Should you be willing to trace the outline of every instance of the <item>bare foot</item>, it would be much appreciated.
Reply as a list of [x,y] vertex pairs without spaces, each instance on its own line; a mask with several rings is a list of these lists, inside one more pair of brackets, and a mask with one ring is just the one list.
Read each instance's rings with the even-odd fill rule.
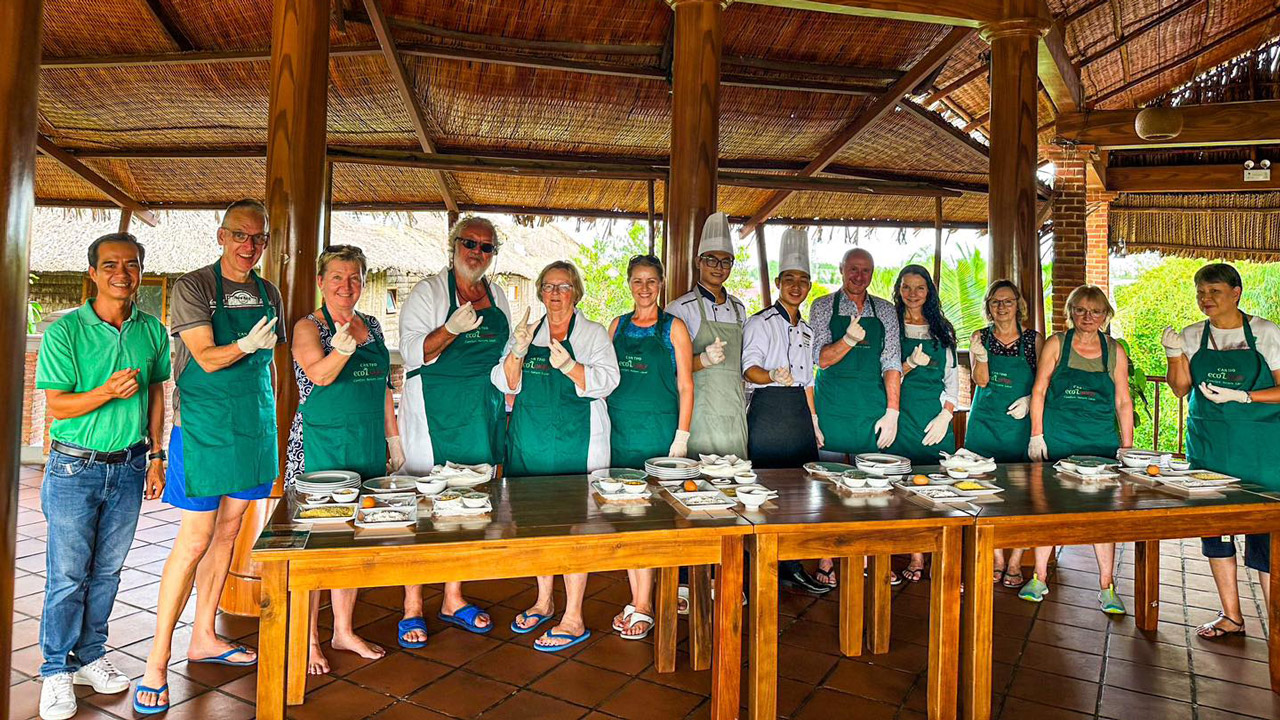
[[327,674],[330,668],[327,660],[322,651],[320,643],[314,641],[309,644],[308,671],[308,675],[320,675]]
[[[574,642],[574,638],[583,635],[586,631],[584,622],[580,620],[571,623],[564,622],[562,617],[562,622],[554,627],[547,633],[535,640],[535,644],[544,647],[558,647]],[[560,635],[566,635],[571,637],[547,637],[551,632]]]
[[[169,702],[169,693],[167,687],[163,692],[157,693],[146,691],[136,693],[138,704],[147,707],[161,706]],[[148,667],[143,678],[137,682],[138,686],[143,686],[151,688],[163,688],[167,683],[167,670],[154,671]]]
[[334,649],[354,653],[365,659],[375,660],[385,656],[385,651],[382,647],[370,643],[354,634],[342,636],[335,634],[331,641],[331,645]]
[[644,609],[637,607],[633,616],[629,616],[625,627],[621,634],[628,636],[635,636],[642,635],[647,632],[652,626],[652,622],[635,616],[638,615],[653,616],[653,608]]
[[548,604],[547,606],[535,605],[527,610],[517,615],[514,621],[517,626],[526,630],[533,628],[540,620],[533,615],[546,616],[553,615],[555,611],[553,605]]
[[[460,598],[455,601],[451,601],[446,597],[442,604],[441,613],[447,616],[452,616],[459,610],[469,604],[464,599]],[[488,627],[491,623],[491,619],[487,612],[482,611],[474,617],[474,625],[479,628],[483,628]]]

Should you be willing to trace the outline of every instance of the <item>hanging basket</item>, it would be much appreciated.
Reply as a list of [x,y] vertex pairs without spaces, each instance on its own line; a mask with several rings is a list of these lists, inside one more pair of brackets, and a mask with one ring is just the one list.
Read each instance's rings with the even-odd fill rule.
[[1179,109],[1163,107],[1148,107],[1139,112],[1134,121],[1135,130],[1138,136],[1145,140],[1154,141],[1161,141],[1173,139],[1179,135],[1183,128],[1183,116]]

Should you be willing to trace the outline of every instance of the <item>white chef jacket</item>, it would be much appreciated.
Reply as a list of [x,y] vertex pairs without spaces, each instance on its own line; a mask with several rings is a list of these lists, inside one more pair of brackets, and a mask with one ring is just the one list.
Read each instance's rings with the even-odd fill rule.
[[726,291],[726,302],[716,304],[714,295],[700,284],[697,284],[693,290],[677,298],[664,308],[666,312],[681,319],[688,329],[690,337],[696,337],[701,325],[702,317],[699,307],[701,303],[708,321],[743,324],[747,316],[743,302]]
[[[766,370],[771,370],[785,366],[789,367],[796,387],[814,387],[813,355],[812,350],[813,334],[808,323],[801,317],[796,326],[791,325],[788,314],[779,302],[747,319],[744,328],[742,367],[744,372],[752,366],[758,366]],[[746,384],[749,389],[780,385],[774,382],[761,385],[748,380]]]
[[[948,348],[945,353],[946,365],[944,369],[944,389],[940,396],[940,402],[943,406],[948,400],[954,407],[958,406],[958,373],[957,360],[954,349]],[[928,340],[932,338],[928,325],[916,325],[903,322],[903,329],[906,338],[916,340]]]
[[[406,376],[410,371],[436,361],[423,362],[423,342],[429,334],[444,325],[449,316],[450,302],[448,287],[448,273],[453,271],[447,265],[434,275],[417,283],[402,306],[400,316],[400,350],[403,360],[406,377],[399,405],[399,427],[406,458],[405,464],[399,472],[410,475],[427,475],[435,463],[421,387],[421,378]],[[489,281],[493,302],[507,318],[510,335],[513,331],[510,311],[504,290],[493,281]]]
[[[1280,327],[1269,320],[1258,316],[1250,316],[1249,324],[1255,339],[1256,349],[1264,358],[1269,370],[1273,371],[1280,368]],[[1244,349],[1248,347],[1243,327],[1231,329],[1211,328],[1211,338],[1208,344],[1209,350],[1233,350]],[[1189,360],[1199,351],[1202,338],[1205,319],[1186,327],[1181,333],[1183,352]]]
[[[611,426],[605,398],[617,387],[620,381],[620,373],[615,351],[607,330],[603,325],[589,320],[576,309],[572,332],[568,338],[575,361],[584,366],[585,388],[575,387],[578,397],[590,398],[590,434],[588,450],[588,471],[609,468],[611,453],[610,440]],[[509,388],[502,362],[491,370],[491,381],[504,394],[520,394],[521,383]],[[542,321],[531,344],[540,347],[548,347],[550,328],[548,323]],[[504,350],[503,359],[509,354],[514,341],[514,336]],[[518,396],[514,402],[520,403]]]

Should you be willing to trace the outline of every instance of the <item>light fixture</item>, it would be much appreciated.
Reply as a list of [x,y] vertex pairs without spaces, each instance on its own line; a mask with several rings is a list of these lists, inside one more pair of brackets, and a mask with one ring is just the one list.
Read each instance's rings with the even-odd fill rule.
[[1259,166],[1263,169],[1269,169],[1271,165],[1270,161],[1266,159],[1260,160]]
[[1243,163],[1245,170],[1250,170],[1255,167],[1255,163],[1251,160],[1247,160]]
[[1183,128],[1183,117],[1181,112],[1178,108],[1155,107],[1148,107],[1140,111],[1135,118],[1134,123],[1135,133],[1144,140],[1155,141],[1161,141],[1173,139],[1179,135]]

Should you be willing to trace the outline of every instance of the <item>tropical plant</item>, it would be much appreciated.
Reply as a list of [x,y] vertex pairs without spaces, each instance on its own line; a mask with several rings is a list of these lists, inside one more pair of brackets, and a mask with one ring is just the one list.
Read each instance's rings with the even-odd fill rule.
[[[43,308],[41,303],[31,300],[28,296],[27,309],[27,334],[35,334],[38,324],[43,320]],[[29,274],[29,279],[28,288],[34,285],[38,278],[35,274]]]

